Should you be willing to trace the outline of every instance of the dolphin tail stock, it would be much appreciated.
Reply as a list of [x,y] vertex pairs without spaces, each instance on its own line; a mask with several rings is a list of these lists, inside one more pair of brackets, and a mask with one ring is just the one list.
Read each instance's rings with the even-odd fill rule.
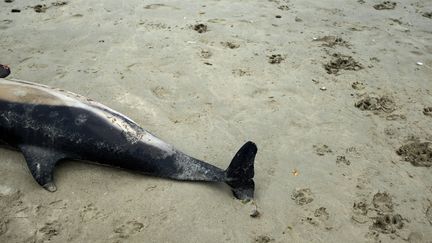
[[230,186],[235,197],[241,200],[249,200],[253,199],[254,195],[254,191],[255,185],[253,180],[254,174],[254,162],[257,151],[257,147],[254,142],[248,141],[239,150],[233,158],[229,166],[225,171],[225,182]]

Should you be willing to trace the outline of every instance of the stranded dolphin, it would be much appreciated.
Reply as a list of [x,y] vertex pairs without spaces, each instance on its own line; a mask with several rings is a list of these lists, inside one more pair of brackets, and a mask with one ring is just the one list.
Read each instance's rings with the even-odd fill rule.
[[212,165],[184,154],[145,130],[129,118],[101,104],[76,94],[42,85],[25,81],[0,79],[0,144],[16,149],[22,152],[32,175],[36,182],[49,191],[55,191],[56,187],[53,181],[53,171],[56,163],[62,160],[84,160],[140,172],[145,174],[178,180],[193,181],[225,182],[230,186],[236,198],[241,199],[252,199],[254,192],[254,160],[258,149],[253,142],[248,142],[241,147],[225,171]]

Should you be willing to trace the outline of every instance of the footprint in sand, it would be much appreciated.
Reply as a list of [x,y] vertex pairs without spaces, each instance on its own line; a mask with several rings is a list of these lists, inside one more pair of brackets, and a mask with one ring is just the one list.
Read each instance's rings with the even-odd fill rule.
[[432,143],[430,142],[425,142],[415,141],[410,143],[409,143],[402,146],[396,151],[397,154],[403,157],[404,160],[411,163],[413,166],[422,167],[431,167],[432,165]]
[[365,89],[365,84],[361,82],[357,81],[356,81],[354,82],[353,82],[351,86],[352,86],[353,89],[357,90],[361,90]]
[[372,202],[376,210],[377,210],[381,213],[392,212],[393,210],[393,203],[391,198],[389,194],[385,192],[377,192],[373,197],[373,198]]
[[200,55],[202,58],[208,59],[213,55],[211,51],[209,50],[203,49],[205,50],[201,50]]
[[432,225],[432,203],[427,209],[425,215],[430,224]]
[[354,202],[353,207],[353,211],[352,220],[358,223],[363,224],[367,222],[369,220],[367,216],[368,210],[368,205],[366,201],[360,201],[358,202]]
[[323,220],[328,220],[330,215],[327,211],[328,210],[324,207],[321,207],[317,209],[314,212],[314,216]]
[[282,5],[278,6],[278,9],[285,11],[291,10],[289,9],[291,8],[287,5]]
[[365,95],[364,95],[360,100],[355,103],[355,107],[363,111],[368,111],[381,112],[390,113],[396,110],[396,105],[392,98],[388,96]]
[[265,243],[274,242],[275,240],[275,239],[269,236],[265,235],[260,235],[256,237],[255,238],[253,242],[260,243]]
[[146,226],[142,223],[135,220],[133,220],[126,222],[126,223],[119,226],[114,229],[114,233],[120,238],[126,239],[127,238],[134,234],[138,233],[144,229],[145,227]]
[[45,225],[38,230],[38,239],[40,236],[40,241],[43,242],[47,241],[51,241],[51,239],[59,234],[61,230],[61,224],[57,221],[56,220],[49,222],[45,223]]
[[328,74],[332,74],[337,75],[341,69],[342,70],[357,71],[362,69],[364,68],[362,64],[356,61],[353,57],[345,55],[339,53],[335,53],[331,55],[331,59],[328,63],[324,64],[324,68],[327,72]]
[[318,145],[313,145],[313,147],[315,151],[316,154],[320,156],[324,156],[326,154],[332,153],[332,151],[329,147],[328,145],[322,144],[316,144]]
[[270,55],[269,58],[268,62],[271,64],[279,64],[283,61],[285,60],[285,56],[284,58],[281,54],[272,54],[274,55]]
[[386,192],[379,192],[375,193],[372,199],[373,210],[375,210],[378,214],[382,215],[384,214],[393,212],[393,203],[391,195]]
[[165,7],[167,5],[161,4],[151,4],[144,6],[144,9],[156,9],[161,7]]
[[198,32],[199,33],[204,33],[208,31],[208,29],[207,25],[200,23],[201,24],[197,24],[193,26],[192,25],[192,29]]
[[350,160],[349,160],[344,156],[337,156],[336,160],[336,164],[340,165],[341,164],[349,165],[351,164]]
[[307,220],[303,220],[314,226],[319,226],[321,225],[325,227],[325,229],[330,230],[333,228],[330,224],[329,221],[330,215],[326,208],[324,207],[320,207],[315,210],[313,216],[309,216],[305,218]]
[[432,107],[426,107],[423,109],[423,113],[424,115],[432,117]]
[[156,86],[158,87],[153,88],[152,91],[154,95],[160,99],[164,99],[168,97],[170,95],[170,91],[165,88],[161,86]]
[[395,9],[395,8],[397,4],[396,2],[389,1],[385,1],[379,4],[374,5],[373,7],[377,10],[390,10]]
[[378,192],[374,194],[374,195],[370,203],[367,203],[366,200],[354,203],[352,219],[356,222],[362,224],[367,223],[371,223],[369,227],[370,231],[367,235],[368,238],[372,238],[379,242],[380,234],[391,234],[391,239],[399,235],[397,231],[403,228],[404,224],[404,218],[399,214],[394,211],[394,206],[391,195],[386,192]]
[[251,71],[248,69],[242,69],[238,68],[240,69],[234,69],[232,70],[232,74],[239,77],[247,76],[251,76]]
[[342,37],[334,36],[325,36],[318,38],[317,38],[313,40],[319,42],[323,43],[321,45],[323,46],[332,48],[336,46],[341,46],[350,47],[350,44],[346,41],[341,38]]
[[310,189],[308,188],[304,188],[300,189],[295,189],[292,194],[291,197],[296,203],[298,205],[305,205],[311,203],[313,200],[313,195]]
[[396,233],[397,229],[402,229],[404,224],[403,224],[402,220],[403,220],[402,216],[399,214],[387,214],[385,215],[381,215],[375,218],[374,222],[370,229],[381,233],[387,234],[392,233]]
[[236,43],[227,41],[228,42],[221,42],[221,44],[225,47],[232,49],[235,49],[240,47],[240,45]]
[[95,206],[93,203],[87,204],[89,205],[84,206],[80,213],[80,216],[83,222],[87,222],[91,220],[100,218],[101,217],[101,213],[100,212]]

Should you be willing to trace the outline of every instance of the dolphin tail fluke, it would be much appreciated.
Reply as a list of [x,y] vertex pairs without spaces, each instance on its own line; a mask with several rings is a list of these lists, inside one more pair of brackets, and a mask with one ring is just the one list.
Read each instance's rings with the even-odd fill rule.
[[225,182],[230,186],[235,197],[241,200],[249,200],[253,199],[254,195],[254,187],[255,187],[253,179],[254,175],[254,164],[255,156],[257,152],[257,147],[254,142],[248,141],[250,142],[245,143],[236,154],[232,160],[231,163],[225,172]]

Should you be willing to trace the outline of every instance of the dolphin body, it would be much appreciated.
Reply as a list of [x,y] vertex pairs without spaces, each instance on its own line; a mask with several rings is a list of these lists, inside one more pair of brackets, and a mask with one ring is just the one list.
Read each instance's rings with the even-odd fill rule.
[[184,154],[145,130],[129,118],[95,101],[73,93],[39,84],[14,79],[8,80],[0,78],[0,144],[17,150],[23,153],[29,169],[36,182],[48,191],[57,191],[53,179],[53,171],[56,163],[62,160],[82,160],[127,169],[154,176],[186,181],[197,181],[224,182],[230,186],[236,198],[243,200],[253,199],[254,193],[254,160],[258,149],[253,142],[248,142],[241,147],[226,170],[221,169],[212,165]]

